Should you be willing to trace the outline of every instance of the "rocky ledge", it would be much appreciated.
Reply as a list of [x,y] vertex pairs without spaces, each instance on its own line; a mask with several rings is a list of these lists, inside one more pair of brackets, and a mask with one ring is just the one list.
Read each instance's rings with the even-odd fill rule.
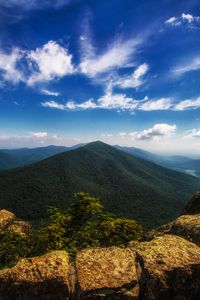
[[138,243],[134,242],[130,243],[128,248],[111,247],[109,248],[97,248],[87,249],[79,252],[77,256],[74,264],[70,263],[68,255],[65,251],[55,251],[39,257],[20,260],[13,268],[0,271],[0,300],[62,300],[77,299],[110,300],[115,299],[156,300],[199,300],[200,290],[200,248],[196,245],[180,237],[173,235],[164,235],[147,242]]

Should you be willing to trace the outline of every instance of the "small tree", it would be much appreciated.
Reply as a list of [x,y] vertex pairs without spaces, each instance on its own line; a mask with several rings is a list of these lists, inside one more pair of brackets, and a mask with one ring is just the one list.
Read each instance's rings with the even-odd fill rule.
[[123,218],[118,218],[105,211],[100,199],[93,197],[87,193],[80,192],[74,195],[75,201],[65,213],[61,212],[58,208],[50,207],[48,210],[50,222],[47,226],[40,228],[37,233],[35,250],[36,248],[39,253],[52,250],[65,249],[73,256],[75,255],[78,250],[88,247],[122,245],[127,244],[128,241],[141,239],[142,235],[142,227],[134,220]]

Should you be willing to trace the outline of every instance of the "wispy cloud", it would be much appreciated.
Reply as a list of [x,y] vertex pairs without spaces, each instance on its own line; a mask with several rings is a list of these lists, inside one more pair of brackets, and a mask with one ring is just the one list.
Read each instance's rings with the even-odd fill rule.
[[162,98],[160,99],[152,100],[148,100],[143,103],[140,106],[139,104],[139,109],[143,111],[147,111],[162,110],[168,110],[172,108],[173,106],[173,99],[171,98]]
[[200,108],[200,97],[199,97],[195,99],[190,99],[182,101],[177,104],[173,107],[173,110],[180,111],[188,110],[192,110]]
[[1,51],[0,52],[0,65],[1,77],[3,81],[9,81],[15,84],[23,80],[24,80],[24,78],[23,74],[17,67],[17,63],[19,62],[23,55],[23,52],[17,48],[13,48],[10,53],[5,53]]
[[0,7],[13,8],[21,8],[22,10],[26,10],[41,9],[49,7],[57,8],[68,4],[74,0],[46,0],[42,1],[38,0],[5,0],[7,1],[3,1],[0,3]]
[[56,97],[60,95],[60,93],[59,92],[51,91],[47,89],[42,89],[41,92],[46,95],[51,96],[55,96]]
[[125,88],[136,88],[142,85],[144,82],[143,78],[148,71],[149,70],[149,66],[145,63],[143,64],[138,66],[131,75],[127,75],[118,77],[117,79],[113,80],[113,85],[120,86],[118,87]]
[[177,26],[175,27],[182,26],[187,26],[187,27],[195,29],[195,28],[199,28],[200,18],[200,16],[193,16],[192,14],[188,14],[182,13],[183,14],[179,17],[174,17],[176,16],[170,17],[170,18],[166,20],[165,24],[169,26]]
[[190,138],[200,138],[200,129],[192,128],[194,129],[189,130],[185,133],[184,138],[187,138],[185,139]]
[[195,71],[200,69],[200,56],[197,56],[197,57],[189,59],[188,61],[187,59],[187,62],[181,65],[176,66],[171,70],[171,74],[176,76],[180,76],[188,72]]
[[135,54],[138,47],[141,43],[141,40],[137,39],[133,39],[123,40],[118,39],[109,45],[106,50],[99,54],[92,44],[90,36],[81,40],[82,56],[81,61],[79,67],[81,72],[90,77],[95,77],[96,75],[110,71],[114,69],[127,67],[125,66],[133,61],[133,55]]

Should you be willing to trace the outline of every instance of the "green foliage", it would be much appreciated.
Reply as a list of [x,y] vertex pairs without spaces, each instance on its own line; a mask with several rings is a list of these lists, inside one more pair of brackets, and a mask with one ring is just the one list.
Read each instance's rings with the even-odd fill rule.
[[75,203],[72,204],[65,214],[57,208],[50,207],[48,211],[50,220],[48,225],[38,229],[36,233],[37,238],[35,240],[34,251],[39,254],[47,251],[65,249],[73,256],[77,253],[78,250],[89,247],[104,246],[123,245],[132,240],[139,240],[142,236],[142,227],[134,220],[118,218],[116,216],[112,216],[104,210],[104,208],[100,200],[89,195],[89,194],[83,192],[75,194]]
[[16,263],[19,259],[19,258],[26,257],[30,254],[30,248],[29,248],[27,239],[13,232],[4,231],[0,231],[0,268],[6,267],[10,267]]

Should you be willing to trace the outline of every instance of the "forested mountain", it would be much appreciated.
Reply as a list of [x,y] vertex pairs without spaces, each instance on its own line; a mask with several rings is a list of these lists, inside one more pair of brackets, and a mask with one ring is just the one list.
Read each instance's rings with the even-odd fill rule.
[[0,208],[4,208],[14,212],[20,217],[28,219],[37,219],[46,217],[46,209],[48,205],[54,205],[63,208],[67,208],[71,202],[73,193],[80,191],[88,192],[96,196],[101,197],[107,210],[128,217],[132,217],[149,226],[156,226],[168,221],[178,215],[190,197],[199,186],[199,182],[196,178],[164,168],[148,161],[143,160],[128,154],[101,142],[95,142],[71,151],[62,153],[29,166],[9,170],[1,171],[0,176]]

